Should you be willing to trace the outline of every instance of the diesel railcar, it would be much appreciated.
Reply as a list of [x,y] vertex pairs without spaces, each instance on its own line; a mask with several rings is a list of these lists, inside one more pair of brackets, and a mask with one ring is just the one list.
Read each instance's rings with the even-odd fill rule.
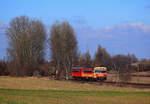
[[107,68],[105,67],[73,67],[72,70],[72,77],[75,79],[86,79],[101,80],[106,80],[107,78]]

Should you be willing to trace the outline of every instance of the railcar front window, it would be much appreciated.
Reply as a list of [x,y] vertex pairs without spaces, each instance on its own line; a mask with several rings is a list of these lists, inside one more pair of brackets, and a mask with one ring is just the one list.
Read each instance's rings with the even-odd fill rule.
[[95,70],[95,73],[106,73],[106,71],[99,70]]

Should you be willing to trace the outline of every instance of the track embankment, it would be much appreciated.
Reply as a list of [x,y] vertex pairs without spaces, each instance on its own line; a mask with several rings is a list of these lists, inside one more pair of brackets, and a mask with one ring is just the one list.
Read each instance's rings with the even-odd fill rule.
[[114,86],[127,87],[140,88],[149,88],[150,90],[150,83],[145,84],[147,83],[135,83],[125,82],[127,83],[119,82],[105,81],[96,81],[82,80],[75,80],[71,79],[71,81],[78,83],[85,83],[99,85],[110,85]]

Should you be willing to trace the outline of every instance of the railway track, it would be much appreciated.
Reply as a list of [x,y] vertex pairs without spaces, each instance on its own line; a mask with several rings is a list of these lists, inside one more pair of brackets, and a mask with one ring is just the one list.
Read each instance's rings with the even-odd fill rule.
[[150,88],[150,83],[144,84],[146,83],[120,83],[122,82],[118,83],[110,81],[90,81],[86,80],[88,81],[84,80],[77,80],[71,79],[71,81],[78,83],[83,83],[81,84],[85,83],[97,85],[109,85],[123,87],[128,87],[141,88]]
[[128,87],[143,88],[150,88],[150,84],[142,83],[120,83],[105,81],[107,82],[103,82],[106,84],[116,85]]

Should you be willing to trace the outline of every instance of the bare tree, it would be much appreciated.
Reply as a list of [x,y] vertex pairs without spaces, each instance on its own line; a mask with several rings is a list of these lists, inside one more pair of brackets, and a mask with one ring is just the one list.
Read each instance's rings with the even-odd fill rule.
[[6,71],[7,67],[7,62],[3,61],[5,60],[0,60],[0,76],[3,75],[7,75],[6,72],[7,74],[7,69]]
[[66,81],[69,77],[69,72],[70,74],[71,70],[73,63],[75,60],[77,56],[77,42],[75,34],[72,27],[71,26],[68,22],[63,22],[61,23],[57,22],[55,23],[54,23],[51,29],[50,39],[50,43],[51,51],[52,58],[55,63],[56,68],[59,72],[58,77],[57,75],[57,79],[59,79],[59,76],[62,70],[64,70],[66,75]]
[[132,62],[131,60],[132,58],[128,56],[130,55],[125,56],[127,55],[116,55],[112,57],[113,66],[112,66],[114,71],[116,72],[116,80],[117,84],[119,82],[126,82],[131,80],[131,71],[130,66]]
[[92,66],[93,62],[92,61],[91,56],[88,50],[85,54],[81,55],[81,56],[79,60],[79,65],[81,66],[85,66],[89,67]]
[[38,20],[32,20],[25,16],[21,16],[13,19],[10,23],[9,27],[6,32],[7,37],[9,42],[9,46],[7,50],[8,52],[9,61],[13,62],[15,64],[16,68],[16,74],[17,76],[21,76],[26,75],[33,74],[33,71],[36,70],[38,64],[44,60],[44,50],[46,37],[46,33],[45,28],[42,22]]
[[101,47],[103,46],[99,45],[96,53],[95,54],[94,62],[96,66],[101,66],[101,65],[105,66],[109,69],[111,65],[111,57],[108,52],[107,52],[105,48],[103,48]]

